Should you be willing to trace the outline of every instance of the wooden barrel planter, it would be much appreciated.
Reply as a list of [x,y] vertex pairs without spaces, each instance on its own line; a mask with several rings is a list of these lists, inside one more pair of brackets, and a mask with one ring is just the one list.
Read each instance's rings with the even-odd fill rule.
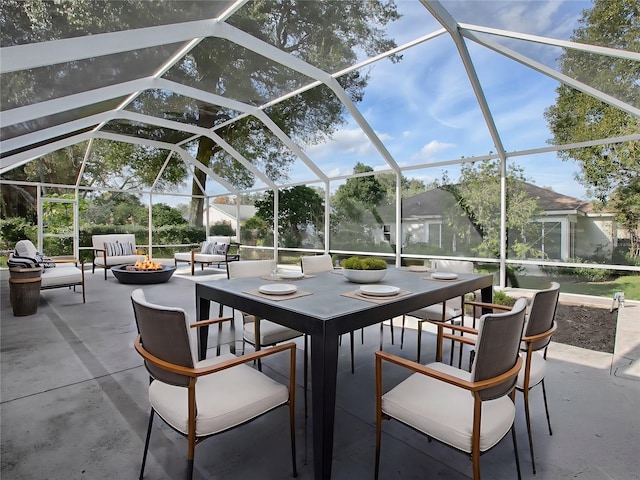
[[41,284],[41,275],[42,267],[30,268],[22,268],[16,267],[9,269],[10,273],[10,303],[12,307],[14,316],[25,316],[37,313]]

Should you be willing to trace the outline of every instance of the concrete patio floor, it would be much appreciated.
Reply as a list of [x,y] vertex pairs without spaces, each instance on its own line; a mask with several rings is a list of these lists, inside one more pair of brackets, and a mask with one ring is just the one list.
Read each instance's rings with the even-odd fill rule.
[[[38,314],[14,318],[9,302],[8,270],[0,273],[1,415],[1,478],[6,479],[132,479],[138,476],[149,411],[147,396],[148,375],[132,345],[136,330],[129,294],[136,286],[119,284],[110,272],[106,282],[101,271],[86,273],[86,305],[80,293],[65,288],[41,292]],[[517,395],[516,427],[523,479],[640,480],[640,303],[628,301],[620,311],[615,354],[608,354],[552,343],[548,357],[547,390],[554,436],[548,435],[540,388],[531,391],[533,432],[538,474],[532,475],[521,394]],[[379,326],[366,328],[364,346],[356,335],[356,372],[350,373],[348,336],[344,338],[340,351],[333,473],[333,479],[373,479],[375,430],[374,352],[379,346]],[[220,479],[288,479],[291,475],[286,409],[279,409],[254,422],[205,441],[196,448],[195,478]],[[380,479],[471,479],[471,462],[466,456],[426,438],[394,422],[384,422]],[[186,462],[186,441],[157,420],[153,429],[145,479],[183,479]],[[187,267],[180,267],[169,283],[143,286],[149,301],[182,307],[195,319],[194,281],[221,277],[223,272],[208,268],[191,277]],[[310,436],[305,436],[302,388],[302,345],[299,341],[297,415],[298,479],[313,479]],[[512,444],[508,435],[498,446],[481,457],[483,479],[515,479]],[[386,327],[384,349],[414,359],[416,344],[415,330],[407,330],[404,349],[399,349],[399,328],[393,346]],[[287,367],[284,357],[265,361],[264,372],[280,380]],[[423,362],[433,361],[435,336],[423,335]],[[390,367],[384,375],[389,388],[407,375]],[[571,299],[592,304],[593,297]],[[209,346],[217,342],[213,331]]]

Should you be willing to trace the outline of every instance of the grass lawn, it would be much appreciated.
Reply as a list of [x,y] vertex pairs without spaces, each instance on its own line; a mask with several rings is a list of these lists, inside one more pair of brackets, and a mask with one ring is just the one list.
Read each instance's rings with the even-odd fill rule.
[[[609,298],[613,299],[615,292],[624,292],[626,300],[640,300],[640,275],[624,275],[616,278],[610,281],[594,282],[579,281],[571,277],[563,277],[552,279],[560,283],[560,292],[569,293],[588,295]],[[551,279],[548,277],[520,277],[520,288],[538,289],[547,288],[548,283]]]
[[616,278],[615,280],[603,282],[568,282],[561,285],[561,292],[574,293],[613,298],[616,292],[624,292],[625,298],[629,300],[640,300],[640,275],[629,275]]

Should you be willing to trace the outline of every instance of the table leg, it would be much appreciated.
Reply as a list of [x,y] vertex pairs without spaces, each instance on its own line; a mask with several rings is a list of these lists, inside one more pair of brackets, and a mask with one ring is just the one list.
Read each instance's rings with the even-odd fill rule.
[[[493,287],[492,285],[481,289],[481,301],[484,303],[492,303],[493,301]],[[492,313],[492,309],[484,307],[482,309],[482,314]]]
[[[209,327],[207,325],[196,329],[199,349],[198,356],[199,360],[204,360],[206,357],[208,342],[208,337]],[[210,314],[210,301],[204,298],[200,297],[196,299],[196,316],[199,321],[208,319]]]
[[312,334],[311,339],[312,394],[312,408],[314,479],[319,480],[327,480],[331,478],[335,412],[338,351],[338,336],[335,332],[330,335],[325,331],[319,334]]

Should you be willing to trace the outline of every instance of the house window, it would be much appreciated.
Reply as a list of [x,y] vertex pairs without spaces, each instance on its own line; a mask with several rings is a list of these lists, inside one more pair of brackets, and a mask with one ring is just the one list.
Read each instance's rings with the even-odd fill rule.
[[427,224],[427,240],[429,244],[437,246],[442,248],[441,225],[433,223],[431,224]]
[[391,242],[391,230],[390,225],[384,225],[383,228],[383,237],[384,241]]

